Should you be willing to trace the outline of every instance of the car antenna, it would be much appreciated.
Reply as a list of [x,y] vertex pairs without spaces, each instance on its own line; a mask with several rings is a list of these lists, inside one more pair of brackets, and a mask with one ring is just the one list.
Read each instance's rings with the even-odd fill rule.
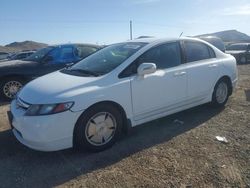
[[179,38],[182,36],[183,32],[181,32],[181,35],[180,33]]

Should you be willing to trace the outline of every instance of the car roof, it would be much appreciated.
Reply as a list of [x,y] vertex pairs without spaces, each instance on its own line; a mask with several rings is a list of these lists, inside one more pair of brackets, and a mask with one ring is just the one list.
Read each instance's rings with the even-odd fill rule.
[[200,38],[211,39],[217,39],[222,40],[222,39],[216,36],[199,36],[196,38]]
[[232,43],[234,44],[230,44],[230,46],[233,45],[250,45],[250,43]]
[[29,53],[33,53],[37,51],[23,51],[21,52],[16,53],[18,54],[22,54]]
[[144,38],[134,39],[126,42],[140,42],[149,43],[160,42],[175,41],[181,39],[179,38],[157,38],[154,37],[150,38]]
[[204,41],[198,38],[188,37],[180,37],[164,38],[155,38],[151,37],[153,38],[144,38],[136,39],[128,41],[126,42],[135,42],[154,43],[169,42],[173,41],[188,40],[197,41],[204,42]]

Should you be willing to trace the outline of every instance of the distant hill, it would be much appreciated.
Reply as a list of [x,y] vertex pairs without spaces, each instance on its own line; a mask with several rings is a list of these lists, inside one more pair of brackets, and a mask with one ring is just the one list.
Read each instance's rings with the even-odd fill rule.
[[211,36],[215,36],[220,38],[226,43],[243,42],[250,42],[250,36],[249,36],[246,34],[240,32],[236,30],[225,30],[227,31],[215,32],[217,33],[204,34],[196,36],[197,37]]
[[0,52],[11,52],[20,51],[15,49],[14,49],[3,46],[0,45]]
[[21,42],[14,42],[7,45],[4,47],[8,47],[17,49],[26,50],[39,49],[47,46],[47,44],[35,42],[33,41],[25,41]]
[[20,51],[31,50],[35,50],[46,47],[47,45],[47,44],[35,42],[33,41],[25,41],[21,42],[15,42],[8,44],[4,46],[0,46],[0,51],[3,52],[13,52]]

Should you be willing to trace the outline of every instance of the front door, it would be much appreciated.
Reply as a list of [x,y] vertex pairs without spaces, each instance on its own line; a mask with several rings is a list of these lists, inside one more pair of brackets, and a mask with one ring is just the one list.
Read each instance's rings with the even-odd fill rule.
[[136,121],[144,119],[150,116],[156,116],[169,110],[172,110],[177,107],[182,105],[186,98],[187,86],[187,77],[185,68],[182,64],[181,51],[179,42],[172,42],[170,43],[162,44],[147,51],[134,62],[138,65],[142,63],[155,63],[157,67],[157,71],[152,74],[146,75],[143,77],[135,75],[131,81],[131,93],[132,97],[133,109],[134,116]]

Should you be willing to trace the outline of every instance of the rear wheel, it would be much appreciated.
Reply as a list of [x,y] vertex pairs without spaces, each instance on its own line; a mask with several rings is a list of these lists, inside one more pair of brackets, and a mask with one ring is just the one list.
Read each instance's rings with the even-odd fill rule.
[[74,146],[81,149],[85,149],[97,152],[104,150],[112,146],[120,136],[122,128],[122,115],[114,106],[110,105],[96,105],[88,110],[82,114],[77,123],[74,132]]
[[10,100],[14,98],[19,90],[23,87],[24,83],[25,82],[21,79],[17,77],[8,77],[10,78],[6,78],[0,81],[0,91],[1,89],[0,93],[1,97],[6,100]]
[[212,104],[217,107],[221,107],[225,105],[228,99],[229,95],[229,85],[227,80],[225,79],[220,79],[215,86],[212,98]]

